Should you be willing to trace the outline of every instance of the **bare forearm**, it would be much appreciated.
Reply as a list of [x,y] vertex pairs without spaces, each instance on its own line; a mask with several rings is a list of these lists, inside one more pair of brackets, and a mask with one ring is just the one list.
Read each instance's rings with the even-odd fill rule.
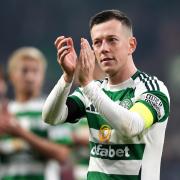
[[65,162],[67,159],[70,152],[70,148],[64,145],[57,144],[43,138],[39,137],[36,135],[30,132],[23,129],[22,128],[19,132],[18,136],[23,139],[31,146],[39,152],[39,153],[48,158],[57,160],[58,161],[61,163]]

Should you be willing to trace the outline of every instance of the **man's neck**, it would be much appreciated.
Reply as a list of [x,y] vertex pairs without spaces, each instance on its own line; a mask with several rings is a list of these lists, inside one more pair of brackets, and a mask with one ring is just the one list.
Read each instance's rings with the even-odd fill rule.
[[108,77],[109,81],[109,84],[113,85],[121,83],[125,81],[131,77],[136,73],[137,69],[133,61],[133,60],[131,61],[124,67],[118,71],[119,72],[115,74]]

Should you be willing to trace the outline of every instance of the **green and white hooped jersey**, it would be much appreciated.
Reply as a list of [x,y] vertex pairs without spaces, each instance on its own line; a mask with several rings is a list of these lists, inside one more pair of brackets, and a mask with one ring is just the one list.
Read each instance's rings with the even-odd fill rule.
[[[75,146],[73,148],[73,158],[75,163],[74,164],[74,171],[75,179],[78,180],[85,180],[87,179],[87,175],[89,160],[89,148],[88,146],[84,146],[75,144]],[[83,118],[78,121],[78,122],[73,124],[73,131],[77,137],[87,137],[89,136],[89,132],[87,120],[86,118]]]
[[[49,173],[51,174],[51,178],[54,177],[58,177],[55,179],[59,179],[60,170],[59,172],[52,162],[46,159],[39,153],[29,146],[31,145],[19,138],[6,135],[7,136],[0,136],[0,180],[17,180],[21,179],[26,180],[40,180],[49,179],[44,175],[50,176]],[[41,137],[46,138],[54,142],[64,144],[70,144],[73,142],[70,133],[72,132],[67,125],[53,127],[48,125],[43,122],[41,116],[42,112],[42,108],[45,101],[45,99],[40,98],[38,99],[34,99],[25,103],[11,102],[9,104],[9,111],[16,116],[17,119],[21,126],[26,129]]]
[[110,124],[108,124],[105,118],[98,113],[93,105],[82,92],[80,88],[75,91],[69,98],[73,98],[78,104],[82,111],[85,111],[87,117],[90,130],[90,159],[88,173],[88,179],[93,180],[117,179],[120,180],[159,180],[160,172],[160,165],[166,127],[169,114],[169,103],[170,101],[168,91],[164,84],[155,77],[139,71],[137,71],[130,79],[118,85],[108,86],[107,80],[101,81],[97,81],[97,83],[109,98],[120,105],[128,109],[130,109],[135,103],[140,102],[144,104],[150,111],[153,116],[154,121],[152,125],[146,129],[140,134],[131,138],[124,137],[116,130],[112,128]]

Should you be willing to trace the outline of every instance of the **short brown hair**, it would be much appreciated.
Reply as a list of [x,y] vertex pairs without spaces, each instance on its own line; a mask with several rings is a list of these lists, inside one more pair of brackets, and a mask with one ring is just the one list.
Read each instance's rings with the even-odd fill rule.
[[93,26],[110,20],[115,19],[119,21],[125,26],[133,33],[132,27],[132,23],[130,19],[126,14],[121,11],[113,9],[111,10],[105,10],[100,12],[96,14],[92,17],[91,18],[89,24],[90,30],[91,30]]

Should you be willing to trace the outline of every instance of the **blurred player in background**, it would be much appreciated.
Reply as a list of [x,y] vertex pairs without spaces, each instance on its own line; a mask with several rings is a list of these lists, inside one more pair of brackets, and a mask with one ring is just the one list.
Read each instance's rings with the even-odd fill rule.
[[[168,90],[162,81],[158,80],[155,76],[151,76],[137,69],[133,60],[133,54],[136,48],[137,43],[133,34],[133,30],[131,21],[125,14],[118,10],[107,10],[99,13],[92,17],[90,24],[90,30],[93,46],[93,51],[86,39],[81,38],[81,50],[78,58],[73,45],[72,38],[67,38],[63,36],[58,37],[55,43],[57,48],[58,62],[64,71],[63,75],[52,90],[45,103],[42,114],[45,121],[50,124],[58,124],[66,122],[75,123],[79,117],[87,117],[90,130],[90,158],[87,179],[92,180],[116,179],[123,180],[160,180],[160,166],[166,127],[170,109],[170,100]],[[103,71],[108,76],[102,81],[94,81],[93,75],[95,64],[95,59]],[[69,93],[76,69],[78,69],[78,78],[81,87],[69,96]],[[62,46],[66,42],[68,46]]]
[[37,49],[33,47],[22,47],[14,52],[11,56],[8,63],[8,69],[9,77],[14,88],[15,100],[4,104],[0,111],[0,134],[1,132],[0,141],[0,180],[42,180],[46,179],[53,180],[60,180],[60,174],[59,163],[64,164],[67,160],[69,155],[70,149],[68,146],[59,144],[63,142],[72,142],[71,137],[68,141],[70,130],[66,130],[66,137],[60,135],[59,128],[47,126],[42,120],[41,117],[42,107],[45,100],[41,93],[41,89],[43,84],[45,71],[46,71],[46,60],[43,54]]
[[76,180],[85,180],[87,179],[87,175],[89,160],[89,145],[88,147],[89,139],[89,132],[88,123],[86,118],[81,118],[77,123],[73,124],[73,133],[74,145],[72,151],[72,157],[74,161],[74,175]]

